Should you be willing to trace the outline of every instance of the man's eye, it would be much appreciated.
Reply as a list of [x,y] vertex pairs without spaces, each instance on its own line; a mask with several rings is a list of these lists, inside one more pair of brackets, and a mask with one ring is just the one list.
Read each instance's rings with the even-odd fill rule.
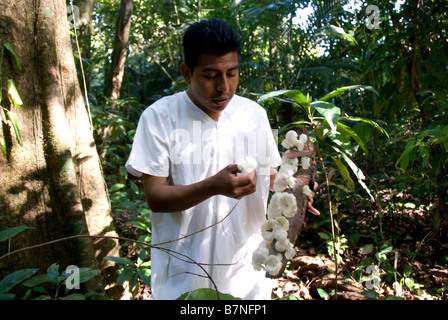
[[204,78],[209,79],[213,79],[216,77],[213,75],[204,75]]

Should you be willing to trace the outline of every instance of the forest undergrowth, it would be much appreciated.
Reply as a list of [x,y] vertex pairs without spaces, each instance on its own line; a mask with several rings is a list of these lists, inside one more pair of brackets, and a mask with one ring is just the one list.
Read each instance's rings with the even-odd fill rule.
[[[434,226],[432,199],[419,199],[406,192],[394,190],[394,177],[388,177],[376,182],[379,189],[378,196],[379,205],[371,203],[359,195],[338,194],[334,207],[338,229],[336,253],[338,257],[338,285],[335,289],[335,262],[329,232],[330,218],[325,213],[326,192],[322,186],[316,191],[315,205],[321,212],[321,217],[308,214],[304,230],[298,237],[296,244],[296,255],[289,263],[282,277],[275,279],[272,294],[272,300],[311,300],[315,299],[360,300],[372,299],[447,300],[448,280],[448,242],[442,231]],[[140,240],[148,235],[148,230],[143,227],[148,220],[141,216],[136,217],[132,211],[125,209],[115,213],[117,227],[121,236]],[[143,300],[152,299],[149,283],[136,278],[132,293],[134,299]],[[138,261],[142,248],[134,243],[122,243],[123,256],[133,261]]]

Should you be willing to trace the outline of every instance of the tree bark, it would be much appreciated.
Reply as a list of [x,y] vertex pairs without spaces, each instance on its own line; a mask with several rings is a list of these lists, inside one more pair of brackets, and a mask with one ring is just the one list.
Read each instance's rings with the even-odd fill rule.
[[[24,105],[16,109],[18,125],[22,133],[23,147],[10,140],[10,158],[0,157],[0,230],[24,224],[32,228],[12,239],[11,247],[0,246],[1,253],[76,234],[105,235],[116,236],[106,186],[104,181],[87,111],[81,94],[72,52],[65,0],[60,0],[0,0],[0,46],[9,41],[15,50],[22,67],[19,71],[5,59],[2,78],[13,78]],[[122,288],[113,286],[116,275],[113,265],[104,259],[105,255],[119,256],[119,245],[117,240],[94,241],[85,239],[76,241],[69,241],[24,252],[0,261],[0,276],[25,268],[37,267],[43,270],[56,261],[64,269],[69,265],[101,269],[101,279],[90,283],[89,290],[100,290],[107,286],[110,297],[115,298],[121,297]],[[3,127],[3,135],[11,128]]]
[[112,58],[112,63],[109,74],[106,80],[106,89],[105,93],[106,97],[114,100],[119,98],[120,94],[128,49],[127,48],[129,42],[129,38],[131,26],[131,22],[133,7],[133,0],[121,0],[121,5],[118,20],[117,18],[116,29]]

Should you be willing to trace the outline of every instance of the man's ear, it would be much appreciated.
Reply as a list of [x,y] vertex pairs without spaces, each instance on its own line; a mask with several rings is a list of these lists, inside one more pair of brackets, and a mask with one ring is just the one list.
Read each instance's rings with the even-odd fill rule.
[[189,67],[184,63],[183,62],[180,66],[180,69],[182,74],[185,81],[189,84],[191,83],[191,79],[192,73]]

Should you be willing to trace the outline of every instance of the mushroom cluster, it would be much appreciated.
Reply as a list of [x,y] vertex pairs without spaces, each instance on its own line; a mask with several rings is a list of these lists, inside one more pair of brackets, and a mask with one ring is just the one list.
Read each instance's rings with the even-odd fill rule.
[[[255,270],[259,271],[263,269],[272,275],[277,275],[282,267],[283,255],[287,260],[291,260],[295,254],[294,244],[288,240],[289,220],[296,215],[298,210],[296,197],[287,191],[292,189],[296,182],[295,174],[300,166],[304,169],[310,168],[310,158],[304,156],[300,157],[300,162],[298,157],[290,158],[284,155],[282,158],[282,163],[274,182],[274,193],[267,208],[267,220],[262,224],[261,231],[263,240],[253,254],[252,263]],[[308,139],[307,135],[303,134],[299,135],[293,130],[287,132],[282,144],[288,150],[286,153],[293,151],[303,151]],[[308,196],[312,193],[308,186],[304,186],[303,193]],[[273,244],[277,254],[270,254],[270,249]]]

